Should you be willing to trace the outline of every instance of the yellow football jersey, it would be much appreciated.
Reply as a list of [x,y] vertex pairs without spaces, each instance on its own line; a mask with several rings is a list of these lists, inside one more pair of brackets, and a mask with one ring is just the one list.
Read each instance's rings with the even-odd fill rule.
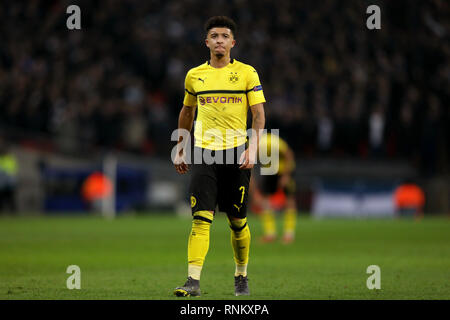
[[295,167],[295,163],[288,164],[286,160],[286,153],[289,148],[287,142],[280,137],[269,133],[264,133],[261,137],[259,143],[259,148],[261,153],[271,158],[272,150],[278,149],[278,159],[273,159],[267,164],[260,164],[264,167],[268,167],[274,164],[274,162],[278,161],[278,174],[283,174],[292,171]]
[[197,106],[197,115],[194,132],[195,146],[213,150],[222,150],[236,147],[246,142],[247,119],[248,107],[266,102],[258,75],[255,69],[251,66],[232,59],[228,65],[222,68],[214,68],[207,62],[197,67],[193,68],[187,73],[185,81],[185,94],[183,104],[189,106]]

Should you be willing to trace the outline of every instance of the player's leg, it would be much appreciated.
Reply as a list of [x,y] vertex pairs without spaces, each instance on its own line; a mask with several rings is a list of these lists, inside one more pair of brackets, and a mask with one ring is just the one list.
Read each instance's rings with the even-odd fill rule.
[[200,295],[200,287],[199,282],[205,258],[209,249],[210,235],[210,229],[214,216],[214,210],[216,205],[217,193],[217,179],[215,175],[215,169],[214,165],[209,166],[202,164],[193,166],[191,182],[190,186],[191,204],[192,213],[193,217],[191,230],[188,241],[188,279],[184,286],[176,288],[174,293],[178,296]]
[[201,272],[209,247],[210,237],[210,229],[214,216],[214,211],[201,210],[203,211],[197,211],[193,213],[193,218],[191,231],[188,242],[188,276],[192,277],[193,279],[200,280]]
[[174,292],[176,296],[197,296],[201,295],[200,284],[200,277],[205,258],[209,249],[210,235],[210,227],[213,219],[214,213],[213,211],[196,211],[193,215],[192,227],[188,242],[188,279],[182,287],[177,287]]
[[251,235],[246,216],[242,218],[235,217],[228,215],[229,224],[231,231],[231,242],[234,254],[235,268],[235,296],[244,295],[250,295],[248,285],[247,269],[248,265],[251,239]]
[[231,242],[234,253],[234,258],[236,267],[235,270],[235,276],[247,276],[247,268],[249,257],[249,253],[251,238],[250,230],[248,224],[246,217],[242,218],[235,217],[228,215],[229,226],[231,230]]
[[270,202],[270,195],[276,193],[279,175],[271,175],[269,176],[261,176],[261,188],[263,200],[262,202],[263,210],[261,215],[263,230],[263,237],[261,238],[262,242],[266,243],[275,241],[277,235],[276,232],[276,225],[275,214]]
[[227,213],[230,228],[231,238],[231,244],[234,252],[235,268],[235,295],[249,295],[247,272],[247,268],[249,259],[251,236],[246,214],[247,210],[248,195],[248,191],[251,173],[251,170],[241,170],[236,166],[228,166],[223,168],[219,181],[219,193],[218,200],[220,210]]
[[263,229],[263,237],[261,238],[262,242],[266,243],[275,241],[277,235],[276,232],[276,223],[274,210],[271,208],[270,201],[269,197],[264,197],[263,203],[264,202],[265,203],[264,208],[262,212],[261,217]]
[[297,208],[295,198],[295,194],[296,188],[294,178],[293,180],[292,176],[288,184],[284,189],[284,191],[287,197],[286,206],[284,213],[283,236],[283,242],[286,244],[292,243],[295,238],[295,232],[297,216]]

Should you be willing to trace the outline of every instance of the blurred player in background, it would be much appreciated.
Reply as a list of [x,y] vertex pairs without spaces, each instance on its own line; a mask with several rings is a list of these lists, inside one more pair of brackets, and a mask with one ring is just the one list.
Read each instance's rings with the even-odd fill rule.
[[[261,175],[259,183],[252,183],[252,200],[261,204],[261,216],[263,224],[263,230],[264,234],[261,240],[266,243],[275,241],[277,236],[276,227],[275,211],[282,209],[284,221],[283,226],[283,243],[288,244],[294,242],[297,213],[297,208],[295,198],[296,185],[293,176],[295,165],[294,153],[285,141],[277,135],[269,133],[262,135],[259,145],[260,152],[270,157],[270,153],[274,152],[274,148],[278,149],[278,172],[274,175]],[[266,164],[261,167],[267,167],[274,164],[270,162]],[[275,156],[271,161],[277,161]]]
[[7,142],[0,136],[0,213],[5,212],[12,213],[16,212],[16,205],[15,198],[17,183],[17,175],[18,167],[17,160],[14,154],[10,149]]
[[[190,132],[192,128],[196,107],[198,111],[194,133],[195,141],[194,153],[224,155],[227,159],[218,163],[218,158],[211,164],[206,164],[202,156],[202,163],[193,163],[190,187],[191,206],[193,218],[188,244],[188,279],[183,286],[175,288],[174,294],[178,296],[200,296],[200,277],[205,258],[209,249],[210,227],[214,218],[216,207],[221,211],[226,213],[231,231],[231,242],[234,253],[235,267],[234,279],[235,285],[235,295],[249,295],[247,272],[250,244],[250,233],[246,215],[248,194],[251,170],[256,162],[259,135],[264,127],[265,121],[263,104],[265,100],[258,74],[253,67],[230,58],[230,50],[235,46],[235,22],[225,16],[211,17],[205,25],[206,37],[206,44],[210,51],[210,60],[188,72],[185,81],[185,96],[182,109],[179,116],[178,128]],[[180,136],[174,163],[178,173],[185,174],[189,169],[182,146],[183,137]],[[258,132],[247,141],[247,118],[248,108],[252,113],[252,128]],[[233,155],[232,163],[228,163],[228,153]],[[208,137],[208,132],[214,132],[213,137]]]
[[425,194],[421,188],[415,183],[411,179],[407,179],[395,189],[394,194],[394,200],[396,211],[397,217],[413,217],[417,220],[423,219],[423,208],[425,204]]

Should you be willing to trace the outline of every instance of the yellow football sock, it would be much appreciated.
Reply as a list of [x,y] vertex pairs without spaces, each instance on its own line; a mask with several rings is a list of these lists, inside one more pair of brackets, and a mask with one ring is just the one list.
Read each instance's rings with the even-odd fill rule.
[[192,227],[188,243],[188,276],[192,277],[193,279],[200,280],[200,276],[202,267],[209,248],[210,232],[210,227],[213,220],[213,213],[206,211],[196,211],[193,215]]
[[276,228],[274,212],[271,210],[264,210],[262,213],[263,231],[265,236],[275,236],[276,234]]
[[292,235],[292,237],[295,233],[296,221],[297,217],[297,213],[295,209],[287,209],[284,214],[284,234],[287,235]]
[[249,257],[249,253],[251,237],[250,230],[247,223],[247,218],[242,219],[229,219],[229,223],[231,230],[231,242],[234,252],[234,258],[236,266],[235,276],[241,275],[246,276],[247,274],[247,268]]

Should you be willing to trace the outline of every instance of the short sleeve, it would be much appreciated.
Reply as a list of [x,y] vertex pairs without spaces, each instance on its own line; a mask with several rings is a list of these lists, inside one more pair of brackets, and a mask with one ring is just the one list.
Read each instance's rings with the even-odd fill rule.
[[187,106],[196,106],[197,104],[197,98],[192,85],[192,77],[190,76],[190,72],[188,72],[185,79],[185,92],[183,104]]
[[262,86],[260,82],[258,74],[254,68],[251,68],[249,71],[247,81],[247,97],[249,105],[250,106],[256,105],[257,104],[266,102],[263,91]]

